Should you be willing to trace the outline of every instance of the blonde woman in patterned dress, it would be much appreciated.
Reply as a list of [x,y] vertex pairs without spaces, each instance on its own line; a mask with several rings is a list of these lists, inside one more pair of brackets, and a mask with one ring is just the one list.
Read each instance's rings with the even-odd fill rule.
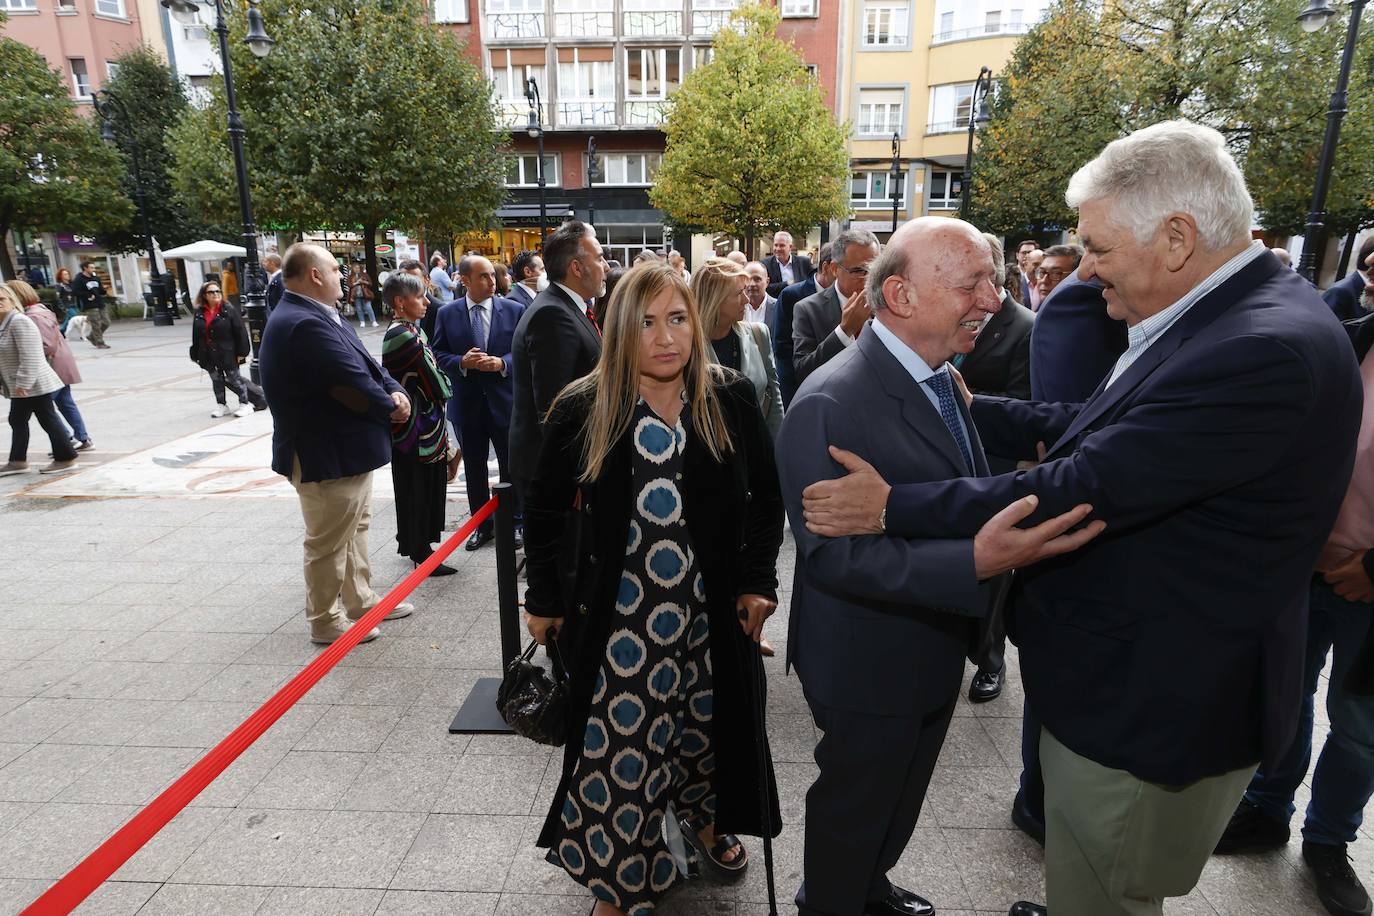
[[[771,444],[753,387],[743,376],[713,364],[692,294],[679,271],[661,262],[635,266],[619,284],[604,316],[604,349],[594,372],[564,388],[549,413],[539,467],[526,503],[529,631],[538,642],[556,639],[572,681],[562,778],[539,840],[553,862],[594,893],[594,916],[643,916],[687,874],[691,855],[725,876],[742,875],[750,857],[736,833],[761,835],[765,804],[775,836],[780,823],[766,738],[757,716],[763,679],[756,643],[764,621],[776,609],[776,560],[782,537],[783,513]],[[579,559],[574,592],[560,595],[559,542],[578,535]]]

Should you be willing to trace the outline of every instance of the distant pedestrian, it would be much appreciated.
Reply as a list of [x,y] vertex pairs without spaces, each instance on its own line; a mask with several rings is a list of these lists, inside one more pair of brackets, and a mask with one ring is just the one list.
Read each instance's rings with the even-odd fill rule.
[[496,295],[503,297],[510,297],[512,290],[511,270],[502,262],[493,262],[493,266],[495,274],[495,287]]
[[73,446],[80,452],[94,447],[72,395],[71,386],[82,381],[74,356],[60,329],[55,315],[41,303],[35,290],[23,281],[15,280],[8,283],[24,311],[38,329],[42,338],[45,358],[64,383],[64,387],[54,394],[54,404],[70,428]]
[[51,442],[55,460],[41,469],[41,473],[59,473],[77,467],[77,454],[54,405],[52,394],[63,387],[62,381],[44,357],[42,337],[34,322],[24,314],[18,298],[8,286],[0,284],[0,393],[10,400],[9,422],[12,436],[8,463],[0,471],[0,475],[16,474],[28,470],[29,419],[35,415]]
[[284,291],[281,275],[281,257],[274,251],[264,256],[262,264],[268,275],[266,290],[266,302],[269,314],[276,306]]
[[351,273],[350,280],[351,294],[360,327],[370,326],[376,328],[378,325],[373,307],[373,299],[375,288],[371,277],[365,267],[357,264]]
[[88,261],[83,263],[73,288],[77,306],[88,322],[86,337],[97,349],[109,349],[102,335],[110,323],[106,308],[105,288],[99,277],[95,275],[93,263]]
[[228,414],[226,389],[233,391],[240,404],[233,415],[244,417],[267,406],[263,391],[258,385],[243,378],[239,369],[250,353],[249,335],[244,321],[235,306],[225,300],[219,282],[206,282],[195,296],[190,358],[210,375],[217,406],[210,413],[214,419]]
[[52,310],[61,325],[61,331],[65,334],[66,328],[75,308],[75,299],[73,289],[71,272],[65,267],[58,270],[55,277],[55,288],[57,297]]
[[455,297],[456,286],[447,269],[447,260],[442,254],[436,253],[430,257],[430,278],[437,296],[444,302],[452,301]]

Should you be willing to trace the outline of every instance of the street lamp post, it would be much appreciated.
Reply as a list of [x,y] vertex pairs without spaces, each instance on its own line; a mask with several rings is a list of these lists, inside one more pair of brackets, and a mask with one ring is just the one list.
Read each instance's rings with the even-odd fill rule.
[[132,161],[134,199],[140,222],[144,246],[148,253],[150,285],[153,298],[153,322],[155,326],[173,326],[173,315],[168,305],[166,284],[158,267],[144,193],[141,162],[137,142],[132,132],[133,126],[129,111],[122,99],[107,87],[94,93],[92,101],[97,112],[102,117],[101,136],[106,143],[113,144],[116,140],[113,123],[116,114],[121,115],[130,132],[128,147]]
[[[228,28],[222,0],[212,0],[216,17],[215,31],[217,35],[226,93],[227,115],[227,129],[234,160],[241,214],[243,245],[246,251],[244,272],[245,288],[243,296],[252,349],[250,376],[255,383],[260,383],[260,344],[267,317],[265,287],[257,251],[257,230],[253,214],[243,140],[245,132],[236,97],[228,41]],[[266,33],[263,18],[255,0],[248,0],[246,44],[254,55],[261,58],[269,54],[275,41]],[[192,25],[196,20],[201,0],[160,0],[180,22]]]
[[544,165],[544,132],[542,124],[539,89],[535,78],[529,78],[526,83],[526,97],[530,104],[527,134],[537,140],[537,181],[539,193],[540,217],[540,246],[542,250],[547,229],[546,188],[546,179]]
[[889,176],[889,184],[892,201],[892,232],[895,233],[898,227],[900,184],[902,177],[900,158],[900,137],[898,132],[894,132],[892,139],[892,164]]
[[991,88],[992,72],[989,67],[983,66],[980,71],[976,80],[970,102],[969,122],[967,128],[967,147],[965,163],[962,178],[960,209],[960,219],[967,219],[971,193],[972,166],[974,151],[974,141],[976,126],[981,123],[986,123],[989,117],[986,107],[986,98]]
[[[1336,88],[1329,103],[1326,128],[1315,182],[1311,206],[1306,224],[1303,248],[1298,271],[1315,284],[1320,263],[1321,248],[1325,234],[1326,202],[1342,120],[1348,109],[1348,84],[1358,37],[1359,24],[1366,0],[1352,0],[1350,18]],[[1326,0],[1310,0],[1306,9],[1299,17],[1304,30],[1310,32],[1320,31],[1336,12]]]
[[595,205],[593,193],[593,185],[602,177],[597,159],[598,152],[595,137],[589,137],[587,148],[587,165],[586,176],[588,192],[588,221],[595,228]]

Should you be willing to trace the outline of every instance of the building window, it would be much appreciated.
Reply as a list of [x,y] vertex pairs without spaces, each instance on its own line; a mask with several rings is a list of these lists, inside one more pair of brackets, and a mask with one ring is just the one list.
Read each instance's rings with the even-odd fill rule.
[[[853,172],[851,177],[850,196],[851,206],[858,209],[888,208],[892,206],[890,173],[886,171]],[[905,179],[898,184],[897,194],[899,207],[904,203]]]
[[[536,187],[538,182],[538,155],[514,155],[507,157],[506,187]],[[546,154],[544,160],[545,186],[556,187],[561,185],[558,166],[558,156]]]
[[470,21],[469,14],[468,0],[434,0],[433,11],[433,21],[437,23],[466,23]]
[[194,107],[201,109],[207,108],[213,97],[213,84],[216,77],[212,75],[196,75],[187,77],[188,89],[188,98]]
[[962,187],[962,174],[958,172],[932,169],[930,173],[930,191],[927,201],[928,209],[955,209],[959,206]]
[[[75,0],[58,0],[57,11],[60,14],[72,14],[77,12],[75,4]],[[5,0],[0,0],[0,9],[5,8]]]
[[934,43],[982,38],[991,35],[1023,35],[1046,12],[1050,0],[1013,0],[1016,6],[1008,6],[1008,0],[936,0],[934,22]]
[[112,17],[125,18],[125,12],[123,0],[95,0],[95,9],[98,14]]
[[615,35],[614,22],[614,0],[554,0],[554,34],[561,37],[607,37]]
[[903,113],[905,94],[904,89],[859,89],[859,119],[857,130],[858,135],[885,136],[902,132],[904,122]]
[[903,47],[909,44],[909,4],[895,4],[888,2],[873,2],[869,1],[864,4],[864,19],[862,43],[864,47]]
[[806,71],[811,78],[819,78],[818,64],[805,64]]
[[952,33],[954,29],[954,11],[946,11],[941,13],[938,27],[936,31],[937,36],[945,34]]
[[519,38],[537,38],[546,36],[544,6],[543,0],[488,0],[486,20],[487,28],[486,39],[493,40]]
[[626,105],[625,120],[627,124],[657,125],[662,123],[666,99],[681,86],[681,51],[676,48],[631,48],[626,50],[625,87]]
[[558,69],[558,90],[557,123],[562,126],[614,125],[616,109],[614,67],[614,49],[610,47],[562,48],[557,49]]
[[679,35],[683,34],[683,6],[680,0],[623,0],[624,18],[623,30],[626,36],[650,36]]
[[546,79],[545,52],[543,48],[496,49],[490,52],[493,92],[497,102],[499,118],[503,127],[523,128],[528,122],[529,104],[525,96],[526,79],[536,79],[541,95],[541,120],[545,125],[549,124],[549,87]]
[[661,164],[662,153],[604,153],[597,156],[601,176],[594,184],[614,186],[639,186],[652,184]]
[[11,11],[36,11],[37,7],[36,0],[0,0],[0,10]]
[[635,256],[646,248],[661,254],[665,243],[664,230],[662,224],[638,225],[613,225],[597,224],[596,229],[597,235],[603,247],[604,257],[618,261],[622,266],[631,264]]
[[710,63],[714,58],[714,47],[709,45],[693,47],[693,69],[698,68]]
[[91,85],[84,58],[70,58],[69,63],[72,79],[74,97],[78,99],[91,99]]
[[972,106],[974,83],[959,83],[932,87],[927,134],[933,134],[955,132],[967,129]]
[[990,10],[985,13],[985,17],[984,32],[991,34],[995,34],[1001,31],[1002,23],[1002,15],[1001,10]]
[[781,14],[783,18],[792,18],[813,17],[817,15],[817,6],[818,0],[782,0],[781,7]]
[[106,80],[114,80],[119,69],[119,63],[114,61],[106,61]]
[[738,7],[738,0],[692,0],[692,35],[711,35],[728,24],[731,13]]

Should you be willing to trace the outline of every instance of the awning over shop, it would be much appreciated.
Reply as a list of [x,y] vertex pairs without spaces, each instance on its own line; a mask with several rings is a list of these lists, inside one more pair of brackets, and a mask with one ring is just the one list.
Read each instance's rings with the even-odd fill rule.
[[[540,218],[540,208],[537,204],[509,204],[498,209],[496,214],[498,219],[505,225],[521,225],[538,226]],[[550,201],[544,207],[550,224],[574,217],[574,207],[566,201]]]

